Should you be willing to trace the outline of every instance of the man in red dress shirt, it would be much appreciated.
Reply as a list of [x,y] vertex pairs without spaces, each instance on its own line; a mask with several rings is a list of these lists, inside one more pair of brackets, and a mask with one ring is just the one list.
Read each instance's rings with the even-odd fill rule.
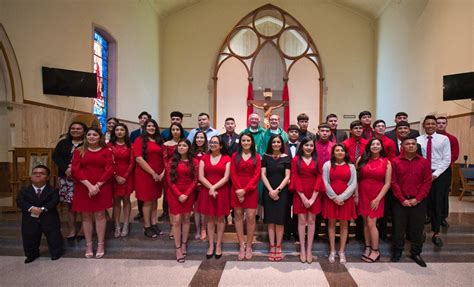
[[395,199],[393,210],[393,254],[391,260],[393,262],[398,262],[401,258],[405,242],[405,236],[411,243],[411,254],[410,258],[422,267],[426,267],[426,264],[420,255],[422,250],[424,238],[423,234],[425,218],[427,210],[427,197],[430,191],[432,179],[431,168],[429,161],[417,154],[417,142],[416,138],[410,135],[402,140],[402,149],[405,151],[399,156],[392,160],[392,180],[391,185]]
[[355,164],[357,160],[361,157],[368,142],[369,141],[362,137],[363,129],[362,121],[356,120],[350,123],[350,138],[341,143],[346,147],[348,152],[351,163]]
[[[363,154],[368,141],[362,137],[363,129],[362,121],[356,120],[350,123],[350,138],[341,143],[346,147],[350,160],[355,165],[357,161]],[[363,229],[363,221],[360,215],[355,221],[356,225],[355,231],[356,239],[363,240],[364,236]]]
[[[459,156],[459,143],[457,138],[453,135],[445,131],[447,127],[448,122],[447,118],[443,116],[437,118],[436,122],[437,126],[436,133],[444,135],[448,137],[450,143],[451,153],[451,163],[446,172],[448,174],[449,182],[451,182],[452,174],[452,167],[454,163],[455,163]],[[442,215],[443,215],[443,220],[441,224],[442,226],[446,227],[450,226],[446,220],[448,216],[449,212],[449,199],[447,199],[444,207]],[[447,192],[445,196],[449,196],[449,192]]]
[[374,132],[371,125],[372,123],[371,118],[372,116],[370,111],[363,111],[359,113],[358,117],[362,124],[363,129],[362,136],[363,138],[368,140],[374,137]]

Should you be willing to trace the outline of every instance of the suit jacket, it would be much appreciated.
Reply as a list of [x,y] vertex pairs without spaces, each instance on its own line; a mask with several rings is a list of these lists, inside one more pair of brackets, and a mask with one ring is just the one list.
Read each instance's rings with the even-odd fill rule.
[[[334,132],[330,135],[329,140],[330,141],[334,141],[333,139],[335,135],[336,143],[341,143],[347,139],[348,139],[348,136],[346,132],[345,131],[337,130],[336,128],[335,133]],[[318,141],[319,139],[319,135],[317,139]]]
[[[18,208],[22,210],[22,227],[28,227],[32,224],[36,225],[40,221],[42,226],[48,225],[49,228],[54,227],[60,228],[60,222],[59,215],[57,211],[57,206],[59,202],[59,194],[57,190],[53,188],[47,183],[40,196],[38,197],[35,190],[32,185],[23,188],[17,196],[16,200]],[[44,207],[45,209],[38,218],[31,217],[29,210],[33,206],[40,207]]]
[[[397,144],[397,141],[396,130],[394,129],[387,132],[385,132],[385,136],[389,137],[391,139]],[[418,137],[420,135],[418,130],[412,129],[410,129],[410,135],[415,136],[413,137]]]
[[130,137],[131,143],[133,143],[141,134],[141,128],[137,129],[131,132]]
[[[230,136],[226,133],[221,134],[220,136],[225,143],[227,147],[229,152],[229,156],[230,156],[234,153],[237,152],[239,144],[238,145],[239,139],[239,134],[238,134],[234,132],[231,136]],[[229,136],[232,144],[228,145],[229,140]]]

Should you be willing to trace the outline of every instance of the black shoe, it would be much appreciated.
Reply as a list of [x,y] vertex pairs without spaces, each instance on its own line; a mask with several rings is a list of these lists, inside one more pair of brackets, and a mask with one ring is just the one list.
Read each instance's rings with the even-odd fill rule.
[[156,231],[152,228],[154,227],[145,227],[144,231],[144,235],[149,238],[156,238],[159,236],[154,232]]
[[158,226],[158,224],[153,225],[151,226],[155,232],[158,236],[161,235],[165,234],[164,233]]
[[399,262],[401,258],[402,254],[402,252],[394,252],[391,258],[391,262]]
[[436,235],[432,237],[432,240],[433,244],[437,247],[441,247],[443,246],[443,242],[439,235]]
[[77,236],[73,236],[69,237],[66,237],[68,243],[75,243],[76,237]]
[[450,226],[448,222],[447,222],[445,218],[441,223],[441,226],[447,228]]
[[215,255],[214,253],[215,259],[220,259],[222,257],[222,253],[220,254],[215,253]]
[[416,262],[419,266],[423,267],[427,267],[426,263],[424,261],[420,255],[411,255],[410,258]]
[[34,261],[38,258],[39,258],[39,255],[34,255],[36,256],[27,257],[24,261],[25,265],[26,264],[30,263]]
[[134,217],[134,220],[138,221],[139,220],[143,219],[143,214],[139,213]]
[[77,241],[81,241],[81,240],[85,239],[85,236],[83,235],[78,235],[75,237]]
[[62,254],[60,255],[51,256],[51,260],[54,261],[60,259],[62,256]]

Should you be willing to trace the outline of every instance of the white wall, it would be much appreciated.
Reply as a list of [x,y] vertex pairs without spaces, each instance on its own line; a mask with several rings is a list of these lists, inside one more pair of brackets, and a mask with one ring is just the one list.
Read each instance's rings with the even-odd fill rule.
[[46,66],[92,72],[92,43],[93,23],[103,27],[116,39],[118,48],[117,79],[116,117],[136,121],[138,113],[145,109],[157,117],[159,106],[159,18],[147,0],[95,0],[71,1],[43,0],[39,1],[27,0],[5,0],[0,3],[0,22],[3,24],[13,46],[21,69],[25,100],[32,101],[84,111],[91,112],[91,100],[47,95],[42,95],[41,67]]
[[447,102],[442,102],[443,75],[474,71],[474,1],[468,0],[405,0],[391,2],[379,19],[377,34],[377,82],[376,103],[377,117],[392,120],[397,111],[406,111],[411,121],[421,120],[428,113],[440,113],[450,115],[460,114],[473,111],[473,105],[470,100]]
[[[342,128],[348,128],[349,122],[342,119],[342,114],[354,114],[366,109],[374,110],[375,86],[375,33],[371,22],[347,9],[335,5],[328,1],[302,0],[277,0],[273,1],[263,0],[210,0],[200,2],[185,9],[170,15],[162,19],[162,59],[161,94],[163,95],[161,105],[161,121],[169,121],[168,112],[177,109],[194,116],[184,119],[184,126],[191,127],[196,126],[198,112],[212,112],[210,104],[213,91],[212,78],[216,56],[221,44],[233,27],[240,19],[253,10],[269,2],[285,10],[297,19],[309,32],[320,52],[325,70],[325,78],[328,89],[324,113],[334,112],[340,115]],[[241,113],[246,114],[244,109]],[[313,126],[318,124],[314,121]]]

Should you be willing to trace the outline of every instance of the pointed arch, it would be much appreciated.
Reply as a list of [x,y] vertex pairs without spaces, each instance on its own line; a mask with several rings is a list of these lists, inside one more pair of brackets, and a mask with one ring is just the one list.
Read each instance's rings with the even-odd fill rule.
[[21,74],[19,66],[15,52],[4,27],[0,22],[0,65],[1,73],[3,73],[6,86],[5,85],[6,99],[7,102],[13,102],[22,103],[24,98],[23,95],[23,86]]
[[[254,76],[254,65],[259,53],[265,45],[271,44],[275,46],[285,69],[282,81],[286,83],[291,69],[299,59],[306,58],[314,64],[318,72],[318,78],[316,79],[319,83],[319,120],[322,121],[324,81],[324,70],[320,54],[311,36],[300,22],[286,11],[272,4],[266,4],[252,11],[243,17],[231,30],[221,45],[218,53],[215,59],[213,75],[214,89],[213,97],[211,100],[214,122],[216,124],[217,103],[218,99],[217,90],[218,73],[222,63],[230,57],[234,57],[240,60],[245,66],[248,72],[248,82],[252,83]],[[289,52],[283,44],[287,38],[292,38],[293,43],[292,48],[297,50]],[[243,47],[234,46],[238,37]]]

